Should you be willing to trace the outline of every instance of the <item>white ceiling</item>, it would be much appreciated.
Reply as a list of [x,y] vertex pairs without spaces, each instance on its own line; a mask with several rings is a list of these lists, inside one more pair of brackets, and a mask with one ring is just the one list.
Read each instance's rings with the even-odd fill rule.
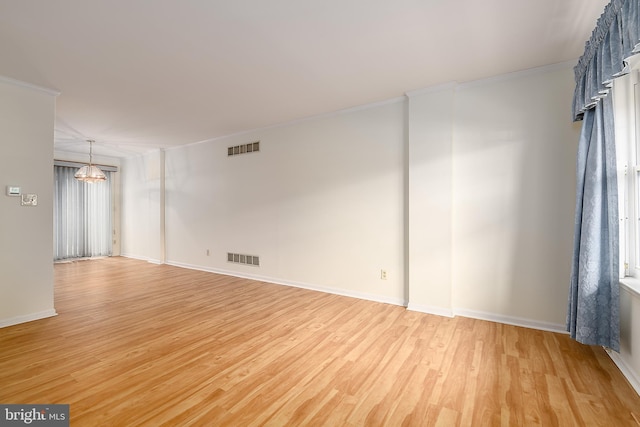
[[453,81],[463,82],[578,58],[608,0],[269,0],[123,0],[99,1],[74,0],[0,0],[0,75],[61,91],[57,104],[55,147],[62,150],[86,151],[85,139],[96,139],[96,153],[126,155],[158,147],[167,147],[200,141],[400,96],[409,91]]

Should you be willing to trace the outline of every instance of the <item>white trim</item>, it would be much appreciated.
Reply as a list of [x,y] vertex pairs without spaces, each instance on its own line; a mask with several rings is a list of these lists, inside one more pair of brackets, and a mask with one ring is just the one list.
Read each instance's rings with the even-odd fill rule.
[[259,281],[280,285],[299,288],[332,294],[354,298],[393,305],[405,306],[405,302],[400,299],[365,293],[348,291],[341,289],[327,287],[311,284],[299,282],[278,279],[264,276],[208,267],[171,261],[166,261],[167,265],[208,272]]
[[[448,309],[439,307],[408,303],[395,298],[383,297],[365,293],[346,291],[338,289],[291,281],[285,281],[264,276],[257,275],[178,262],[167,261],[167,265],[218,274],[281,285],[338,295],[387,304],[405,306],[406,310],[451,318],[458,316],[488,321],[556,333],[567,334],[565,325],[539,321],[517,317],[464,309]],[[605,349],[612,360],[636,392],[640,395],[640,380],[634,371],[619,354]],[[56,315],[54,309],[52,314],[31,318],[27,316],[19,317],[17,322],[5,324],[0,320],[0,327]],[[159,260],[124,254],[121,256],[145,261],[156,264],[162,264]],[[624,289],[628,287],[623,283]]]
[[414,90],[406,91],[403,96],[390,98],[385,100],[355,106],[310,116],[262,127],[244,130],[203,140],[177,146],[165,147],[166,151],[182,148],[198,144],[213,142],[225,139],[262,132],[273,129],[291,126],[310,121],[329,118],[340,115],[397,103],[404,102],[408,98],[426,94],[439,92],[447,90],[457,90],[525,77],[526,76],[541,74],[563,69],[572,68],[577,64],[577,59],[503,74],[482,79],[459,83],[455,82],[451,82]]
[[448,309],[440,307],[427,306],[409,303],[406,310],[416,311],[428,314],[432,314],[452,318],[458,316],[483,320],[504,324],[522,327],[550,332],[567,334],[564,325],[545,322],[522,318],[464,309]]
[[572,60],[563,62],[522,70],[481,79],[461,83],[457,85],[456,90],[466,89],[515,79],[519,79],[524,77],[547,73],[560,70],[572,68],[577,64],[578,60]]
[[24,315],[14,317],[5,319],[0,319],[0,328],[11,326],[24,323],[42,319],[50,317],[57,316],[55,309],[51,309],[45,311]]
[[428,87],[409,91],[405,92],[405,95],[409,98],[422,95],[436,93],[449,90],[454,90],[458,86],[458,82],[450,82],[442,84]]
[[132,254],[122,253],[120,256],[127,258],[129,258],[148,262],[153,264],[157,264],[159,265],[163,263],[158,259],[156,259],[148,257],[140,256]]
[[[201,271],[258,281],[328,293],[338,295],[394,305],[403,306],[408,310],[452,318],[452,317],[459,316],[472,318],[551,332],[568,334],[564,325],[490,313],[463,309],[448,309],[439,307],[408,303],[398,298],[384,297],[379,295],[357,292],[305,283],[278,279],[270,277],[198,265],[172,261],[166,261],[167,265]],[[157,260],[127,255],[122,256],[160,264]]]
[[208,139],[177,146],[167,147],[166,151],[177,149],[199,144],[214,142],[239,136],[252,134],[274,129],[291,126],[310,121],[319,120],[341,115],[374,108],[392,104],[400,103],[405,101],[405,96],[396,97],[381,101],[356,106],[310,116],[276,124],[237,132]]
[[491,313],[462,309],[454,309],[454,314],[457,316],[467,317],[481,320],[485,320],[504,324],[557,333],[567,334],[565,325],[539,321],[528,319]]
[[440,307],[415,304],[410,302],[407,306],[407,310],[412,311],[420,312],[422,313],[435,315],[444,317],[453,318],[454,316],[453,311],[450,309]]
[[605,349],[606,352],[639,396],[640,396],[640,378],[636,374],[632,368],[628,365],[621,355],[609,349]]
[[161,263],[166,262],[166,155],[165,150],[161,148],[159,151],[159,156],[160,166],[159,164],[160,174],[159,209],[160,213],[159,235],[160,240],[159,244],[160,250],[160,259]]
[[636,297],[640,297],[640,279],[633,277],[626,277],[619,280],[622,289],[625,290],[632,295]]
[[20,87],[38,91],[43,92],[49,95],[56,97],[62,93],[59,91],[39,86],[29,83],[7,77],[0,75],[0,83],[4,83]]

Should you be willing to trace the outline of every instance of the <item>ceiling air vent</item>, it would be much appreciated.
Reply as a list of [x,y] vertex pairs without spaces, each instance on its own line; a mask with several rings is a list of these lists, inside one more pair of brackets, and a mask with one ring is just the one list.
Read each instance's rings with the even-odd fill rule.
[[233,263],[249,265],[254,266],[259,266],[259,256],[241,254],[231,253],[227,253],[227,261]]
[[260,151],[260,141],[245,144],[228,147],[228,156],[232,156]]

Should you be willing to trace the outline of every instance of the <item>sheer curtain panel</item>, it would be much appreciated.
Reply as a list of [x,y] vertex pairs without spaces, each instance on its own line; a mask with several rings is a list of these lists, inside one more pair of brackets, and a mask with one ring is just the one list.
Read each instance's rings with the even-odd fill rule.
[[112,172],[104,172],[108,179],[104,182],[91,184],[78,181],[74,176],[77,168],[62,166],[54,166],[54,260],[101,256],[110,256],[112,252]]

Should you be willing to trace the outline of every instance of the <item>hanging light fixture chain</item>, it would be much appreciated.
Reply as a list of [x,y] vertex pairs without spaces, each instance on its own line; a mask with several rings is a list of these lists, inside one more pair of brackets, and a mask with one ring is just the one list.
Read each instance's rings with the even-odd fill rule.
[[89,166],[91,166],[93,165],[92,160],[92,151],[93,143],[96,141],[92,140],[89,140],[90,146],[90,159]]

